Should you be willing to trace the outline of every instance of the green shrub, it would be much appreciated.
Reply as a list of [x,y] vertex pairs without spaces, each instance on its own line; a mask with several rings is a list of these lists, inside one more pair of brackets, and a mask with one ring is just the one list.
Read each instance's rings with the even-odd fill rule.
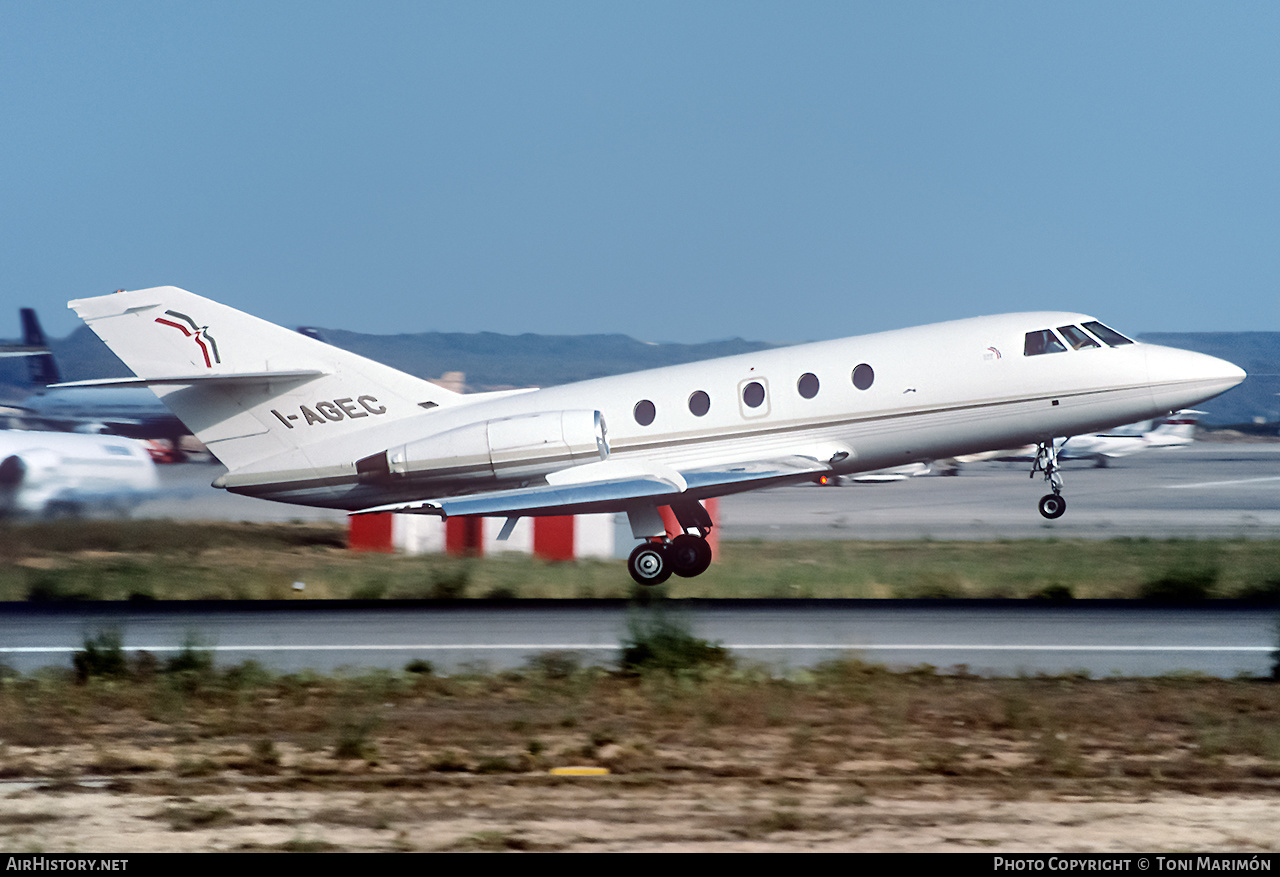
[[360,759],[370,762],[377,761],[377,748],[372,739],[372,733],[379,722],[375,716],[365,715],[343,717],[338,723],[338,732],[333,751],[334,757],[345,760]]
[[1140,588],[1139,595],[1141,599],[1165,604],[1182,604],[1202,602],[1211,598],[1219,576],[1218,566],[1192,565],[1169,570],[1158,578],[1144,582]]
[[404,668],[405,672],[412,674],[424,676],[430,676],[434,674],[434,667],[430,661],[423,659],[413,659],[406,664]]
[[1280,681],[1280,617],[1277,617],[1275,625],[1275,641],[1276,647],[1270,654],[1272,663],[1271,672],[1271,677],[1273,680]]
[[73,654],[73,664],[76,680],[82,683],[95,676],[118,678],[128,676],[128,666],[122,646],[122,637],[118,630],[107,629],[98,632],[94,637],[86,637],[83,649]]
[[214,660],[212,651],[202,647],[203,643],[197,635],[190,633],[184,641],[182,648],[176,655],[165,663],[165,673],[177,673],[188,672],[200,675],[207,675],[213,670]]
[[525,669],[547,679],[560,680],[569,679],[579,672],[582,668],[581,656],[576,652],[564,650],[550,650],[533,655],[526,660]]
[[659,608],[641,613],[634,611],[628,620],[628,636],[621,646],[620,667],[626,673],[639,674],[655,671],[674,675],[683,671],[699,671],[708,667],[731,665],[732,660],[728,650],[718,643],[712,643],[693,635],[684,621],[670,616]]

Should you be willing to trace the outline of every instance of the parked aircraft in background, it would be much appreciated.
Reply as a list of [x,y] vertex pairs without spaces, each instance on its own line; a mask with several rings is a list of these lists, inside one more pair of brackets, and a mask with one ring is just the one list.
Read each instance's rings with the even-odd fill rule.
[[54,517],[77,515],[92,511],[107,511],[124,514],[158,489],[158,478],[150,455],[143,444],[125,437],[28,430],[0,430],[0,516],[23,515]]
[[706,537],[713,525],[700,500],[758,488],[881,469],[1033,442],[1051,492],[1040,499],[1041,514],[1057,518],[1065,509],[1054,437],[1083,434],[1167,413],[1217,395],[1244,380],[1243,370],[1215,357],[1133,341],[1085,315],[1049,312],[983,317],[691,363],[547,388],[462,395],[174,287],[159,287],[78,300],[68,304],[139,377],[80,384],[149,386],[229,470],[213,486],[265,499],[355,511],[505,517],[502,538],[525,516],[625,511],[638,544],[627,564],[635,580],[648,584],[704,572],[712,560]]
[[32,391],[21,403],[27,421],[46,429],[91,433],[108,433],[142,439],[163,440],[173,449],[189,431],[152,392],[142,387],[103,390],[50,388],[61,380],[60,371],[35,312],[32,308],[21,308],[20,313],[23,335],[21,346],[4,348],[0,355],[27,357]]
[[1122,430],[1070,437],[1063,445],[1059,453],[1059,459],[1085,459],[1093,460],[1098,468],[1104,468],[1109,464],[1109,460],[1156,448],[1184,447],[1192,443],[1199,417],[1204,413],[1190,408],[1175,413],[1161,422],[1155,428],[1135,435]]
[[889,483],[903,481],[916,477],[932,474],[934,470],[931,463],[918,462],[879,470],[858,473],[850,476],[828,475],[820,475],[814,480],[821,486],[840,486],[847,482],[871,484],[878,483]]
[[48,428],[87,433],[107,433],[141,439],[162,439],[175,443],[190,431],[162,405],[157,410],[155,396],[141,388],[102,390],[58,389],[55,384],[52,389],[34,394],[21,401],[32,417]]
[[[1107,468],[1110,460],[1157,448],[1182,447],[1193,443],[1195,429],[1203,412],[1191,409],[1185,409],[1154,421],[1146,421],[1122,426],[1106,432],[1079,435],[1056,441],[1058,461],[1085,460],[1093,461],[1097,468]],[[1026,445],[1019,449],[995,451],[961,457],[958,462],[967,463],[989,460],[1005,462],[1030,462],[1035,460],[1038,448],[1034,445]]]
[[46,338],[33,308],[20,308],[19,312],[23,333],[22,344],[0,346],[0,358],[21,357],[27,360],[29,380],[33,385],[42,386],[58,382],[61,378],[54,358],[47,344]]

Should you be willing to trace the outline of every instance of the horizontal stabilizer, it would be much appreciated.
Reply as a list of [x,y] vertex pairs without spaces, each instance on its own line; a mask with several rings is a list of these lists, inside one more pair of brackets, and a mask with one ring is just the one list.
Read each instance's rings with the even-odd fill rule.
[[[137,377],[80,381],[63,387],[148,387],[231,472],[270,459],[285,469],[338,465],[355,453],[346,444],[359,445],[363,431],[420,416],[427,411],[464,402],[460,395],[434,384],[175,287],[155,287],[71,301],[69,305]],[[317,446],[344,446],[322,461]]]
[[50,388],[92,388],[141,387],[171,385],[261,385],[279,382],[307,380],[332,373],[322,369],[288,369],[259,372],[191,374],[148,378],[134,377],[98,379],[53,384]]

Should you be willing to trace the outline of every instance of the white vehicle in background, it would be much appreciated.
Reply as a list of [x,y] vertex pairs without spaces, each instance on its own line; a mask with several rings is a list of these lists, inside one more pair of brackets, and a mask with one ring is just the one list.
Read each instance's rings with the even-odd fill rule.
[[68,517],[97,512],[124,515],[157,491],[159,484],[155,466],[147,449],[141,442],[117,436],[10,429],[0,431],[0,516]]

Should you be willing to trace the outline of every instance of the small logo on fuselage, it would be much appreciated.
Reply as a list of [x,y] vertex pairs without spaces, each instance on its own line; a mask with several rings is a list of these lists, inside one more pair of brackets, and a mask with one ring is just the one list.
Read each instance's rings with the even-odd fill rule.
[[214,362],[220,363],[220,358],[215,340],[208,333],[208,327],[199,327],[192,318],[176,311],[167,310],[166,315],[187,323],[178,322],[161,317],[156,318],[155,322],[177,329],[187,336],[192,337],[201,350],[206,367],[211,369]]

